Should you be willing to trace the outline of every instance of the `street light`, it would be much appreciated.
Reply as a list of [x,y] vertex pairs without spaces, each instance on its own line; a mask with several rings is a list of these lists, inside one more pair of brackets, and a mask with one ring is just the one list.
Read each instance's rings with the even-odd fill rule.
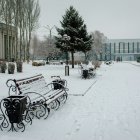
[[66,33],[65,35],[64,33],[63,38],[65,41],[65,46],[66,58],[66,65],[68,65],[68,47],[67,42],[71,39],[70,36],[69,37]]
[[66,34],[64,34],[62,38],[64,39],[65,43],[64,45],[66,54],[66,61],[65,72],[65,76],[69,76],[69,72],[68,59],[68,48],[69,46],[67,44],[71,38],[69,38],[71,37]]
[[49,45],[51,48],[52,42],[52,31],[55,27],[55,25],[51,27],[48,25],[43,27],[45,28],[50,31],[49,32],[50,36],[49,34],[50,37]]

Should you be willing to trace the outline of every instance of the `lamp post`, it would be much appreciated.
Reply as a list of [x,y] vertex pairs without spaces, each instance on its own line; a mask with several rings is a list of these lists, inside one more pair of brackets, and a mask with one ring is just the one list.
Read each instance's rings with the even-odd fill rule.
[[63,38],[65,42],[65,46],[66,56],[66,65],[68,65],[68,47],[67,43],[70,39],[70,35],[69,37],[66,33],[65,35],[64,33]]
[[69,37],[66,33],[65,35],[64,33],[63,38],[65,42],[65,47],[66,57],[66,61],[65,72],[65,76],[69,76],[69,72],[68,59],[68,47],[67,43],[70,39],[70,35]]
[[102,53],[103,53],[101,49],[99,53],[100,53],[100,61],[102,61]]
[[66,33],[65,35],[64,33],[63,38],[65,42],[65,46],[66,58],[66,65],[68,65],[68,47],[67,43],[70,39],[70,35],[69,37]]
[[52,44],[52,31],[55,27],[55,25],[51,27],[48,25],[43,27],[46,28],[48,31],[49,29],[49,37],[50,35],[49,45],[51,48]]

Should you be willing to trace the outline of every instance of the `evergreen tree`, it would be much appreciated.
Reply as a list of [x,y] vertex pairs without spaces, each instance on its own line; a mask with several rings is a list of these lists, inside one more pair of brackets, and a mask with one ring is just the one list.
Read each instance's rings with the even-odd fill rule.
[[86,26],[84,23],[84,25],[79,32],[79,38],[76,38],[78,43],[77,46],[78,51],[82,51],[85,55],[85,62],[87,59],[87,52],[91,50],[93,42],[92,36],[90,35],[88,35]]
[[[90,45],[92,41],[91,40],[91,36],[89,36],[86,30],[86,25],[85,25],[83,20],[81,16],[79,16],[79,14],[73,6],[70,6],[70,8],[66,10],[66,12],[64,16],[61,18],[63,18],[62,21],[60,21],[62,28],[56,28],[58,33],[58,36],[56,38],[56,47],[60,49],[62,51],[67,52],[65,51],[71,52],[72,62],[72,68],[74,68],[74,53],[77,51],[88,52],[86,51],[90,50]],[[65,34],[70,37],[70,40],[67,40],[63,37]]]

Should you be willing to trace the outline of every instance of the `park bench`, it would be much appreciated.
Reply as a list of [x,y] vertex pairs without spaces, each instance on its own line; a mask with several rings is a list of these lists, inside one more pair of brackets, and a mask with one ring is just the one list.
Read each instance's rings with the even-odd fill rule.
[[95,69],[87,68],[89,69],[83,69],[81,70],[82,72],[81,71],[82,75],[81,73],[82,78],[86,79],[89,78],[87,79],[92,78],[94,77],[96,73],[95,74]]
[[62,65],[64,63],[62,61],[58,60],[53,60],[49,61],[49,64],[54,65]]
[[[14,131],[18,131],[20,128],[23,132],[25,129],[25,123],[29,123],[32,124],[33,117],[34,118],[38,118],[38,119],[42,118],[46,119],[47,118],[49,114],[51,109],[56,110],[60,107],[60,105],[66,102],[68,94],[67,95],[67,90],[69,90],[65,87],[67,86],[67,81],[62,79],[58,76],[53,76],[51,77],[56,79],[51,82],[52,83],[47,84],[42,74],[41,74],[30,77],[16,80],[17,79],[9,79],[6,84],[9,88],[9,97],[5,98],[1,101],[1,108],[0,108],[2,113],[0,116],[0,120],[2,120],[0,127],[3,131],[4,128],[9,128],[7,129]],[[5,127],[6,122],[7,123],[7,127]]]
[[79,65],[78,68],[79,72],[81,76],[81,78],[88,79],[93,78],[96,74],[95,69],[91,67],[88,68],[86,65]]
[[105,61],[106,66],[107,65],[109,65],[113,62],[109,61]]

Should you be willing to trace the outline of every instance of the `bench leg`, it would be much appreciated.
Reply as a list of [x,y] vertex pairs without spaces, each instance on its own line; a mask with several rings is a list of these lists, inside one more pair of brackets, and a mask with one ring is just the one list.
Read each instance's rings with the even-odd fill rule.
[[31,104],[28,111],[28,116],[27,114],[28,118],[33,119],[34,117],[38,119],[42,119],[40,118],[46,119],[48,116],[50,112],[50,110],[47,106],[46,104],[38,102]]
[[58,98],[59,102],[62,103],[60,102],[65,103],[66,102],[68,95],[66,92],[65,94],[64,94]]
[[57,99],[49,103],[48,107],[51,109],[58,110],[58,109],[60,106],[60,101]]

